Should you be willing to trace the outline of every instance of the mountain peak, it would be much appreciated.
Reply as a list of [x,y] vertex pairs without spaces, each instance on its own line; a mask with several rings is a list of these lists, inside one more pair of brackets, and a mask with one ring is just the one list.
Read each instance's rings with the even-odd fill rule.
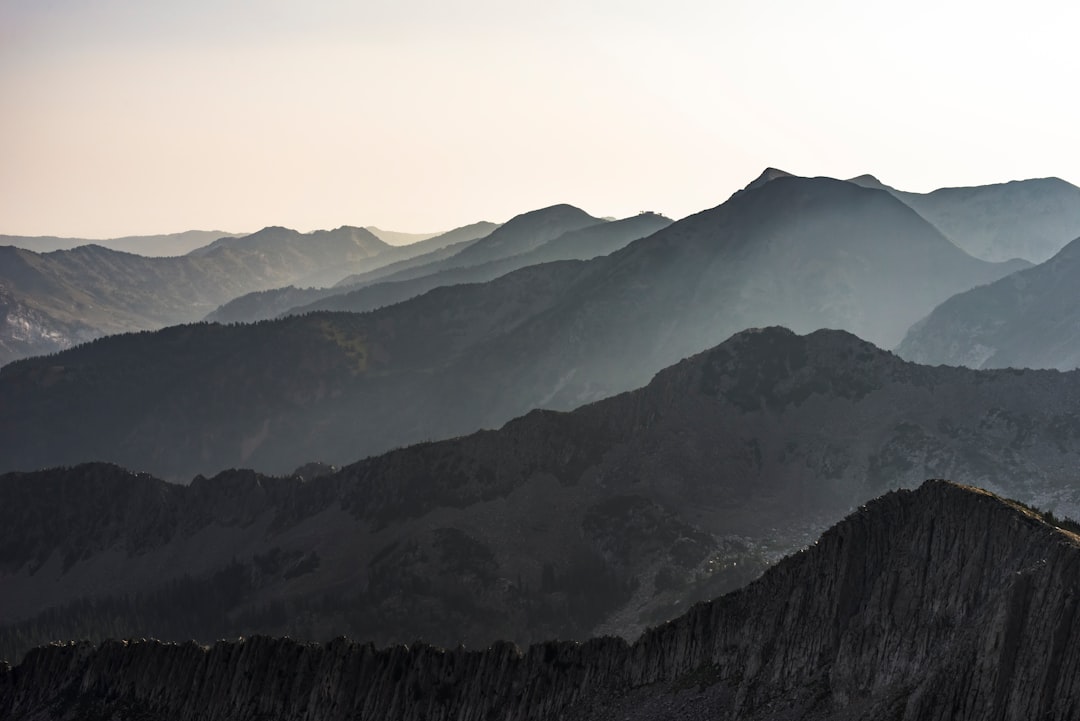
[[757,188],[779,178],[796,177],[792,174],[787,172],[770,166],[764,169],[756,178],[735,194]]
[[871,174],[864,174],[848,179],[848,182],[865,188],[885,190],[889,189],[889,187],[880,181],[878,178]]

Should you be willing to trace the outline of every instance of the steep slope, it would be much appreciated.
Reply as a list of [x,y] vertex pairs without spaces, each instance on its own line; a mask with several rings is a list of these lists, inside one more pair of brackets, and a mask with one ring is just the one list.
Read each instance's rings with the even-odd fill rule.
[[183,255],[197,248],[202,247],[220,238],[237,235],[223,231],[208,231],[192,230],[178,233],[142,236],[130,236],[108,239],[99,239],[69,238],[49,236],[24,236],[0,235],[0,246],[13,246],[39,253],[47,253],[59,250],[67,250],[86,245],[96,245],[120,252],[131,253],[149,257],[166,257]]
[[[321,639],[343,633],[384,643],[422,638],[444,644],[583,637],[591,631],[632,636],[644,626],[677,614],[686,604],[740,584],[779,553],[794,550],[859,503],[885,491],[942,475],[988,487],[1067,516],[1080,517],[1080,490],[1072,480],[1080,459],[1080,373],[989,371],[915,366],[840,331],[820,331],[802,338],[780,328],[746,332],[660,373],[647,387],[566,413],[532,412],[498,430],[394,451],[306,481],[231,470],[183,488],[103,464],[4,476],[0,481],[0,618],[0,648],[13,649],[55,638],[125,634],[207,639],[258,632]],[[301,423],[288,430],[316,451],[333,426],[311,429]],[[234,403],[225,383],[215,392],[223,409]],[[316,375],[308,382],[328,395],[338,391]],[[315,347],[316,340],[297,338],[282,347]],[[272,342],[250,352],[271,352]]]
[[863,718],[980,720],[1073,719],[1080,704],[1080,683],[1072,671],[1080,662],[1080,630],[1076,623],[1076,570],[1080,562],[1080,538],[1045,524],[1027,509],[978,490],[930,480],[918,490],[888,494],[839,523],[810,548],[782,562],[749,587],[695,607],[673,621],[648,631],[632,645],[618,639],[595,639],[584,644],[546,642],[523,653],[508,643],[476,651],[445,651],[422,644],[378,650],[342,639],[320,646],[262,637],[207,647],[140,642],[54,646],[34,651],[17,668],[0,670],[0,712],[10,719],[97,717],[283,719],[322,720],[356,718],[447,720],[517,719],[793,719],[844,721]]
[[991,261],[1004,261],[1014,258],[1021,258],[1033,263],[1040,263],[1050,258],[1069,242],[1080,236],[1080,188],[1058,178],[1044,178],[973,187],[942,188],[926,194],[901,191],[886,186],[871,175],[854,178],[851,182],[867,187],[887,190],[907,204],[939,229],[958,246],[975,257]]
[[281,473],[313,458],[339,463],[408,443],[494,427],[535,407],[566,409],[644,384],[658,370],[746,328],[783,322],[804,333],[824,326],[849,329],[887,347],[898,343],[908,326],[954,292],[1000,277],[1012,269],[976,260],[960,252],[915,213],[888,194],[829,179],[779,178],[590,262],[562,261],[530,266],[482,284],[441,287],[413,299],[369,313],[288,318],[253,329],[194,327],[133,338],[116,338],[47,359],[13,365],[0,371],[0,426],[15,433],[0,444],[0,468],[23,469],[94,459],[110,460],[175,478],[242,464]]
[[[621,249],[631,242],[667,227],[672,221],[656,214],[645,213],[625,219],[592,225],[560,235],[531,250],[511,256],[478,264],[433,271],[429,274],[408,280],[388,280],[329,297],[307,305],[291,308],[290,313],[302,313],[323,310],[362,312],[404,301],[438,287],[467,283],[485,282],[521,268],[540,263],[575,259],[586,260]],[[445,261],[448,265],[457,262],[454,257]]]
[[1008,276],[988,285],[978,287],[950,298],[913,326],[896,350],[901,356],[917,362],[935,364],[963,365],[975,368],[997,368],[1014,367],[1072,369],[1080,366],[1080,260],[1080,239],[1069,244],[1051,259],[1035,267]]
[[234,298],[207,315],[204,319],[215,323],[252,322],[274,318],[293,308],[310,304],[327,297],[345,292],[348,285],[363,285],[368,278],[373,280],[413,267],[437,261],[455,254],[482,237],[487,235],[500,226],[487,222],[480,222],[458,228],[441,235],[406,246],[394,247],[385,250],[377,263],[364,263],[367,268],[362,274],[360,264],[342,265],[307,276],[303,280],[316,287],[299,288],[293,285],[250,293]]

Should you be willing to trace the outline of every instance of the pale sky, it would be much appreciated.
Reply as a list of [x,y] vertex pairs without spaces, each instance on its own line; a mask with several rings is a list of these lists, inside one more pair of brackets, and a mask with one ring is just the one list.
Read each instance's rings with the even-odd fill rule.
[[416,232],[443,230],[480,220],[502,221],[530,209],[567,201],[595,215],[625,216],[647,209],[677,218],[717,204],[770,165],[802,175],[849,177],[869,171],[891,185],[912,191],[1055,175],[1080,184],[1078,9],[1066,2],[877,2],[838,0],[667,1],[368,0],[0,0],[0,233],[100,238],[201,228],[239,231],[280,224],[306,231],[348,224]]

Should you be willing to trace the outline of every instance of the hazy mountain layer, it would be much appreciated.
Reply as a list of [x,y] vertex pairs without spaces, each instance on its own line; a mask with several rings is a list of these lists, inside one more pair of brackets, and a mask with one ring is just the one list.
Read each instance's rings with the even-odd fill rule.
[[436,266],[429,267],[431,274],[407,280],[387,280],[355,290],[331,296],[308,305],[292,308],[291,313],[302,313],[321,310],[334,310],[362,312],[404,301],[438,287],[467,283],[485,282],[521,268],[540,263],[575,259],[586,260],[621,249],[631,242],[667,227],[672,221],[656,214],[647,213],[620,220],[592,225],[560,235],[529,251],[497,260],[437,271],[438,266],[454,264],[456,256]]
[[365,226],[366,229],[381,240],[392,245],[409,245],[436,237],[443,233],[412,233],[388,230],[384,230],[375,226]]
[[1068,243],[1080,236],[1080,188],[1058,178],[1044,178],[973,187],[942,188],[926,194],[901,191],[885,186],[872,176],[861,176],[851,181],[864,186],[887,190],[910,206],[939,229],[958,246],[975,257],[991,261],[1003,261],[1018,257],[1033,263],[1040,263],[1050,258]]
[[443,650],[420,643],[381,650],[340,639],[322,646],[262,638],[205,647],[148,642],[65,645],[39,649],[13,669],[0,669],[0,713],[11,719],[114,717],[179,720],[208,718],[321,720],[361,718],[416,720],[551,719],[609,721],[734,719],[847,720],[872,718],[902,721],[1072,719],[1080,702],[1080,682],[1071,670],[1080,665],[1080,631],[1076,623],[1076,568],[1080,561],[1080,538],[1048,525],[1028,509],[977,490],[932,480],[916,491],[887,494],[836,525],[810,548],[785,560],[747,588],[696,606],[673,621],[648,631],[633,644],[607,637],[580,644],[547,641],[523,653],[509,643],[478,650]]
[[27,469],[88,460],[110,460],[175,479],[240,465],[281,473],[313,458],[339,463],[409,443],[447,437],[501,424],[536,407],[564,409],[645,384],[656,371],[748,327],[784,323],[803,333],[822,327],[848,328],[888,347],[897,343],[908,326],[954,292],[1005,275],[1013,266],[988,264],[963,254],[920,217],[889,194],[827,179],[781,178],[735,196],[725,204],[673,224],[614,253],[585,262],[563,261],[526,267],[486,283],[442,287],[405,302],[365,314],[308,315],[247,327],[192,326],[139,336],[111,338],[46,359],[21,362],[0,370],[0,428],[12,430],[0,439],[0,468]]
[[945,301],[928,316],[913,326],[897,349],[898,354],[914,361],[931,364],[963,365],[975,368],[997,368],[1014,367],[1072,369],[1080,367],[1080,239],[1071,243],[1045,263],[957,295]]
[[[198,319],[227,299],[252,290],[278,286],[323,267],[375,256],[390,248],[363,229],[346,228],[303,235],[285,228],[268,228],[243,238],[224,238],[183,257],[149,258],[93,246],[42,254],[11,247],[0,247],[0,293],[5,299],[5,315],[0,320],[0,347],[11,353],[48,353],[105,334],[152,328]],[[11,354],[0,356],[0,364],[19,357]]]
[[[123,635],[208,639],[257,632],[323,639],[342,633],[383,642],[423,639],[444,644],[585,637],[591,632],[633,635],[644,626],[671,617],[691,601],[740,584],[779,554],[804,546],[818,530],[874,495],[930,477],[949,477],[990,487],[1067,516],[1080,517],[1080,490],[1073,477],[1080,460],[1080,373],[932,368],[907,363],[846,333],[824,330],[802,338],[782,329],[747,332],[658,374],[647,387],[566,413],[533,412],[495,431],[392,451],[319,478],[272,478],[235,470],[179,487],[103,464],[4,476],[0,481],[0,620],[20,624],[0,634],[7,653],[53,638]],[[303,438],[315,445],[326,426]]]
[[583,229],[606,227],[607,223],[569,205],[557,205],[517,216],[478,240],[444,245],[438,250],[346,278],[334,288],[301,290],[286,288],[238,298],[207,316],[206,320],[248,322],[324,309],[363,311],[399,302],[440,286],[490,280],[513,270],[535,263],[561,259],[590,258],[619,248],[671,222],[651,214],[638,220],[628,219],[608,232],[595,232],[579,237],[575,235],[546,249],[550,242]]
[[477,222],[407,246],[389,247],[380,254],[378,262],[344,263],[309,274],[299,281],[310,283],[311,287],[286,286],[252,292],[233,298],[205,316],[205,320],[224,323],[252,322],[274,318],[297,306],[305,305],[345,291],[334,287],[346,274],[353,274],[361,268],[368,268],[367,273],[374,277],[391,274],[405,267],[409,267],[452,255],[497,228],[495,223]]
[[143,236],[130,236],[108,239],[92,239],[45,236],[24,236],[0,235],[0,246],[13,246],[39,253],[47,253],[59,250],[69,250],[80,246],[95,245],[126,253],[131,253],[149,257],[166,257],[183,255],[195,249],[211,243],[219,238],[236,235],[225,231],[208,231],[192,230],[178,233]]

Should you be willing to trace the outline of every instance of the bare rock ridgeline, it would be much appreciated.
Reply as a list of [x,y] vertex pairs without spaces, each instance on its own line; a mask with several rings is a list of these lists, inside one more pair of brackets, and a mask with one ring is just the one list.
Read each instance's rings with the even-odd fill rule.
[[150,641],[55,645],[30,652],[19,666],[0,669],[0,717],[12,719],[132,718],[149,719],[510,719],[854,719],[1069,719],[1080,711],[1080,629],[1076,613],[1080,590],[1080,539],[1045,523],[1033,512],[985,492],[932,480],[917,490],[893,492],[873,501],[825,533],[815,545],[785,560],[747,588],[694,607],[678,619],[650,630],[634,643],[604,637],[581,644],[551,641],[522,651],[507,643],[480,650],[442,650],[422,644],[381,649],[341,639],[322,645],[259,637],[207,646]]

